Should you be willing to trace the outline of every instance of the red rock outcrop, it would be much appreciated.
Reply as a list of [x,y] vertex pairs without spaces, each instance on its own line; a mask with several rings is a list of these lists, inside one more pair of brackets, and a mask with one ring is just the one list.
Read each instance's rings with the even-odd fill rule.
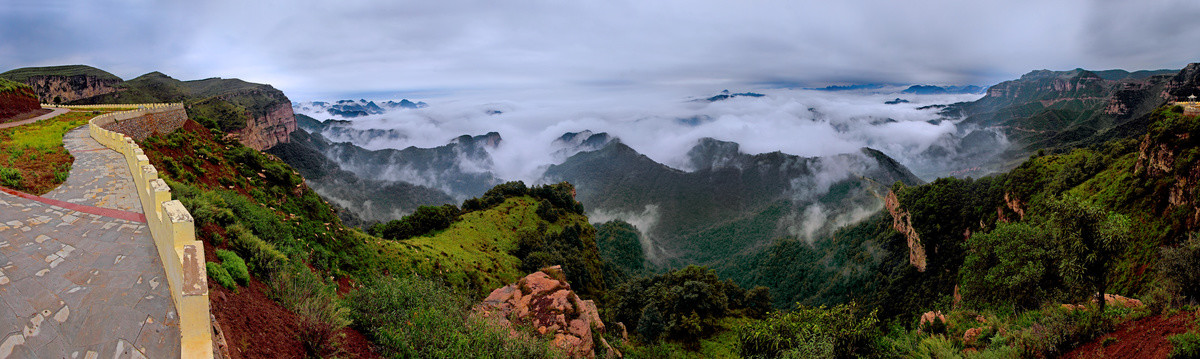
[[[1105,301],[1107,306],[1111,306],[1127,308],[1137,308],[1145,306],[1140,300],[1113,294],[1104,294]],[[1061,307],[1068,310],[1086,310],[1087,306],[1083,304],[1062,304]],[[1094,297],[1091,301],[1092,304],[1097,304],[1098,300]]]
[[893,228],[904,235],[906,237],[909,249],[909,258],[910,264],[917,268],[919,272],[924,272],[927,264],[927,259],[925,251],[918,234],[912,224],[911,214],[907,211],[900,208],[900,204],[897,196],[893,191],[889,191],[885,199],[885,206],[893,218]]
[[[918,324],[918,328],[923,328],[929,325],[933,325],[935,321],[939,321],[943,324],[946,324],[946,317],[939,311],[931,311],[922,314]],[[922,329],[918,329],[918,333],[922,333]]]
[[968,329],[964,332],[963,339],[964,344],[969,346],[974,345],[976,341],[983,332],[984,328],[972,328]]
[[288,143],[290,133],[296,130],[295,118],[290,101],[276,105],[263,116],[251,118],[244,128],[230,133],[244,145],[262,151],[268,149],[279,143]]
[[620,353],[610,346],[601,334],[605,333],[605,326],[599,317],[599,312],[593,301],[580,299],[571,289],[565,278],[560,266],[552,266],[526,276],[517,282],[495,290],[481,303],[474,308],[474,314],[481,316],[513,331],[519,331],[514,325],[525,325],[536,329],[540,335],[553,335],[553,345],[562,350],[569,356],[575,358],[595,358],[597,349],[594,344],[597,340],[603,347],[602,353],[610,358],[621,357]]

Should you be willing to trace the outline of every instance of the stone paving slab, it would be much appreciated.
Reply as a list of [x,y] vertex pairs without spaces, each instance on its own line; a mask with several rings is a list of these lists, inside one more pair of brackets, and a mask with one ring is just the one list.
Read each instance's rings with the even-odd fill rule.
[[86,125],[69,131],[64,137],[64,146],[75,159],[68,178],[61,186],[42,196],[46,198],[72,203],[139,213],[143,212],[132,181],[132,175],[122,155],[105,147],[93,139]]
[[[164,271],[148,229],[143,223],[77,211],[0,192],[0,358],[178,358],[180,351],[178,320],[165,278]],[[121,175],[108,175],[87,167],[116,168],[110,161],[116,159],[123,170],[125,160],[109,149],[78,153],[68,182],[75,186],[55,190],[60,201],[138,210],[127,203],[138,204],[131,185],[120,183]],[[69,137],[64,142],[72,152],[89,150],[80,136]],[[128,190],[124,194],[88,190],[108,186],[117,191]],[[85,163],[88,154],[107,152],[113,156],[95,156],[95,162]],[[127,170],[119,173],[129,182]],[[76,176],[88,178],[76,182]]]

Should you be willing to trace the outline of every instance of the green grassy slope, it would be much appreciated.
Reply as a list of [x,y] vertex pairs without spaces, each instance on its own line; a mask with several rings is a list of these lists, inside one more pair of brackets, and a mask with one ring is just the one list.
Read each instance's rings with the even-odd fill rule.
[[36,67],[29,67],[11,70],[0,74],[0,77],[15,81],[25,83],[30,77],[37,76],[93,76],[103,80],[109,80],[122,81],[119,77],[100,69],[85,65],[66,65],[64,66]]
[[581,215],[568,215],[553,223],[545,222],[535,213],[539,205],[533,197],[523,196],[506,200],[498,206],[482,211],[468,212],[446,229],[439,232],[398,241],[380,240],[372,244],[379,252],[380,269],[391,273],[416,274],[428,277],[443,278],[452,286],[485,293],[515,281],[527,274],[521,270],[521,260],[509,253],[517,249],[519,236],[523,233],[537,233],[540,225],[549,233],[560,232],[564,226],[577,225],[587,225],[587,218]]
[[2,78],[0,78],[0,93],[20,90],[23,89],[28,90],[28,92],[32,92],[32,88],[22,83]]

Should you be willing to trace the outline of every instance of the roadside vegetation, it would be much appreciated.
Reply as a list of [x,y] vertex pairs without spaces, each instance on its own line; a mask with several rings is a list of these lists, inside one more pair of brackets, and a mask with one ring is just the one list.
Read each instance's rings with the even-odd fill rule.
[[74,159],[65,148],[62,141],[65,134],[72,129],[86,124],[92,117],[112,111],[88,110],[84,111],[70,111],[54,118],[14,127],[0,129],[0,186],[37,195],[45,194],[65,182],[68,176]]

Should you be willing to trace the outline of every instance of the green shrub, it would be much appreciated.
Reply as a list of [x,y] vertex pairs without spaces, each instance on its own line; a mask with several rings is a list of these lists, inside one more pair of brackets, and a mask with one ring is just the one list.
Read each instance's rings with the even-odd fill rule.
[[1165,274],[1167,280],[1176,287],[1184,297],[1193,301],[1200,301],[1200,239],[1194,235],[1178,247],[1162,249],[1159,265],[1160,272]]
[[23,179],[21,174],[19,170],[12,168],[0,167],[0,183],[7,187],[15,189],[19,189],[21,183]]
[[1193,359],[1200,358],[1200,332],[1194,331],[1189,332],[1168,337],[1173,346],[1172,350],[1169,357],[1173,359]]
[[752,322],[736,329],[740,352],[743,357],[752,358],[801,357],[854,357],[866,355],[877,330],[876,312],[862,313],[855,303],[840,305],[831,308],[798,306],[794,311],[772,313],[766,320]]
[[1019,349],[1024,357],[1053,357],[1059,355],[1079,343],[1089,341],[1104,333],[1111,331],[1112,324],[1110,320],[1105,318],[1116,308],[1110,308],[1103,316],[1091,315],[1097,308],[1091,308],[1087,311],[1076,310],[1072,311],[1062,309],[1056,305],[1047,305],[1039,311],[1027,312],[1036,319],[1026,329],[1010,333],[1010,342],[1012,346]]
[[295,241],[288,227],[284,225],[277,215],[263,206],[248,199],[235,192],[229,191],[218,192],[239,222],[261,239],[277,247],[295,245]]
[[247,266],[244,260],[234,252],[228,250],[218,249],[216,252],[216,256],[221,260],[221,264],[238,283],[244,286],[248,284],[250,278]]
[[545,341],[525,334],[512,338],[507,330],[487,323],[482,319],[467,315],[470,299],[455,293],[452,289],[438,283],[414,277],[392,278],[384,277],[365,282],[363,287],[349,294],[348,299],[352,309],[353,324],[377,344],[380,353],[387,357],[408,358],[468,358],[477,357],[500,358],[546,358],[559,356]]
[[230,236],[232,247],[244,257],[250,261],[250,267],[255,273],[261,277],[267,277],[282,266],[288,260],[286,255],[281,252],[273,245],[264,241],[239,224],[231,226],[227,229]]
[[298,334],[305,347],[306,351],[310,356],[323,357],[336,357],[342,353],[340,348],[342,337],[341,330],[350,324],[349,309],[341,305],[336,293],[336,285],[326,282],[318,275],[302,264],[295,263],[278,271],[271,281],[270,296],[284,307],[300,316]]
[[386,239],[401,240],[448,228],[453,222],[457,221],[461,213],[458,207],[451,204],[447,204],[440,206],[420,206],[415,212],[400,219],[378,224],[372,228],[371,233]]
[[231,290],[236,290],[237,286],[234,280],[226,269],[217,263],[211,262],[206,262],[206,269],[208,276],[219,284]]
[[1019,308],[1037,308],[1045,301],[1060,295],[1058,288],[1062,287],[1062,281],[1058,274],[1055,257],[1046,244],[1049,239],[1048,233],[1040,227],[1023,222],[1009,224],[1001,223],[992,231],[973,235],[967,241],[968,251],[960,275],[964,300],[977,306],[1004,306],[1015,305]]

